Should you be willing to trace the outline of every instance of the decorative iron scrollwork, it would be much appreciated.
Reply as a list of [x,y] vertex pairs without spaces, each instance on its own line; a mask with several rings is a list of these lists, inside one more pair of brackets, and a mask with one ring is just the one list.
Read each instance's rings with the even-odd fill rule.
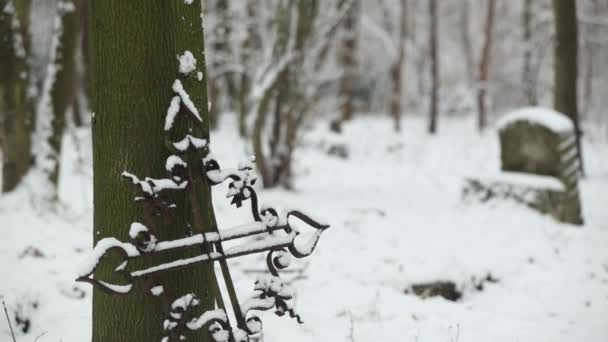
[[[133,200],[143,206],[144,212],[143,222],[133,222],[129,229],[130,242],[122,242],[113,237],[101,239],[94,248],[90,258],[81,269],[77,281],[87,282],[110,294],[127,295],[132,291],[136,282],[144,278],[149,293],[163,300],[167,317],[162,325],[165,336],[162,342],[186,340],[187,333],[207,327],[213,341],[248,341],[250,336],[256,336],[262,332],[262,321],[254,312],[274,309],[275,313],[280,316],[287,314],[301,323],[301,319],[294,309],[293,302],[294,290],[279,277],[280,271],[290,265],[293,257],[302,258],[311,255],[322,234],[330,226],[298,210],[280,211],[273,207],[259,207],[257,194],[253,187],[257,181],[252,158],[242,163],[235,169],[222,169],[217,161],[210,153],[206,140],[187,134],[183,139],[175,142],[166,137],[167,147],[175,154],[168,157],[165,164],[167,179],[141,178],[124,171],[122,176],[137,194]],[[161,219],[166,223],[173,223],[175,205],[166,200],[164,194],[173,191],[192,191],[193,177],[202,177],[212,187],[228,182],[227,196],[238,209],[249,200],[253,223],[213,232],[201,233],[170,241],[159,241],[156,220]],[[193,313],[200,302],[194,293],[188,293],[170,303],[156,276],[164,272],[218,261],[230,299],[219,297],[216,301],[216,308],[197,316]],[[254,285],[254,295],[241,305],[236,297],[227,263],[227,259],[265,252],[269,274],[257,278]],[[181,114],[198,124],[200,119],[180,82],[178,87],[173,87],[177,94],[171,101],[165,122],[165,133],[171,130],[173,120]],[[198,252],[194,256],[153,265],[131,267],[130,261],[172,250],[192,249]],[[114,269],[114,279],[121,278],[122,282],[105,280],[93,276],[103,258],[112,252],[120,257],[120,263]],[[293,216],[314,229],[313,234],[305,234],[288,222]],[[253,241],[243,242],[224,248],[223,243],[227,241],[235,242],[250,237],[256,237]],[[236,324],[230,322],[226,310],[231,307],[236,319]],[[220,288],[219,277],[216,276],[216,290]]]

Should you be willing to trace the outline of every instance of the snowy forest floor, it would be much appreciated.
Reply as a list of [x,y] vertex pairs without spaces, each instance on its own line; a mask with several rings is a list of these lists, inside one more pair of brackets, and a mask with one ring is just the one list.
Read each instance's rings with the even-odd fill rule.
[[[472,120],[443,120],[438,136],[426,136],[424,120],[407,117],[401,134],[392,133],[390,120],[362,117],[346,125],[343,136],[329,138],[325,124],[307,133],[296,153],[295,191],[275,190],[259,192],[262,201],[297,207],[325,218],[332,224],[311,257],[296,261],[290,268],[302,271],[294,281],[297,292],[297,308],[306,324],[300,325],[287,317],[279,318],[270,312],[262,314],[266,342],[299,341],[423,341],[436,342],[563,341],[608,342],[608,142],[585,141],[586,178],[581,185],[585,222],[584,228],[562,224],[510,202],[463,203],[460,196],[463,177],[499,170],[498,140],[495,130],[475,134]],[[58,213],[42,213],[31,199],[32,189],[24,185],[17,193],[0,199],[0,296],[21,321],[16,328],[21,331],[27,323],[28,334],[17,333],[18,342],[79,342],[90,341],[91,287],[74,283],[76,265],[91,248],[92,181],[89,145],[83,145],[80,163],[71,136],[67,136],[60,189],[62,205]],[[245,156],[243,144],[239,144],[231,117],[226,117],[219,130],[212,135],[212,150],[223,166],[232,167]],[[440,280],[453,281],[464,294],[456,303],[439,297],[422,299],[404,291],[414,283]],[[252,292],[256,271],[264,268],[263,256],[254,256],[231,263],[241,298]],[[225,186],[213,195],[219,226],[224,228],[251,221],[247,209],[234,209],[224,197]],[[348,160],[324,153],[329,143],[344,142],[349,150]],[[4,315],[0,319],[0,342],[12,341]],[[476,285],[489,274],[498,282],[485,282],[481,291]]]

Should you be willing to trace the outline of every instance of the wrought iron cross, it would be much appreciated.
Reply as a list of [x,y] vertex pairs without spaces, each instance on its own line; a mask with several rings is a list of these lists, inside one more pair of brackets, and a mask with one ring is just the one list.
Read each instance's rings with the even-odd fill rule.
[[[301,323],[300,317],[293,308],[293,291],[279,278],[279,270],[289,267],[292,257],[303,258],[312,253],[323,231],[330,227],[298,210],[280,212],[272,207],[259,208],[257,195],[253,187],[256,181],[251,160],[241,164],[237,169],[221,169],[218,162],[210,156],[207,141],[187,134],[183,139],[175,142],[166,134],[166,145],[174,154],[166,159],[167,178],[157,179],[146,178],[142,180],[126,171],[121,175],[136,191],[135,201],[143,205],[145,223],[133,222],[129,229],[130,242],[123,242],[113,237],[101,239],[96,245],[91,256],[81,269],[77,281],[87,282],[110,294],[121,295],[129,294],[138,280],[147,279],[147,289],[154,296],[165,296],[162,285],[149,281],[162,272],[190,267],[205,263],[219,263],[224,284],[220,284],[219,277],[215,276],[216,302],[217,309],[208,311],[197,317],[190,312],[200,303],[192,292],[169,303],[165,300],[166,320],[162,323],[166,335],[162,342],[186,340],[186,332],[208,327],[214,341],[248,341],[261,333],[262,327],[261,321],[252,311],[275,309],[275,313],[281,316],[287,313]],[[205,177],[209,184],[216,185],[229,181],[227,197],[232,198],[231,204],[240,207],[248,199],[254,221],[249,224],[214,232],[201,233],[170,241],[157,241],[155,220],[160,219],[171,221],[175,205],[165,200],[163,194],[169,191],[192,191],[190,186],[196,177]],[[227,259],[264,252],[268,253],[266,259],[269,275],[255,280],[255,296],[241,304],[238,300],[229,270]],[[196,123],[200,123],[200,116],[177,79],[172,88],[176,93],[167,112],[165,123],[165,133],[169,132],[177,115],[184,114]],[[194,249],[198,255],[132,269],[128,262],[168,251]],[[97,266],[110,253],[117,253],[123,262],[112,272],[126,280],[122,283],[114,283],[93,276]],[[316,230],[311,234],[303,234],[288,221],[293,216]],[[228,306],[232,308],[236,321],[236,327],[230,323],[226,310]],[[220,287],[227,288],[229,299],[221,297]],[[223,248],[226,241],[240,242],[230,247]],[[246,238],[257,238],[250,242],[241,242]]]

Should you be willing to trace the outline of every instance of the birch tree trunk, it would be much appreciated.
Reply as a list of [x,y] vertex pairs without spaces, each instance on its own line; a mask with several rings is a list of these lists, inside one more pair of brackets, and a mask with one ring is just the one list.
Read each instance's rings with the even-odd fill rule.
[[581,140],[581,131],[579,119],[577,95],[578,65],[578,32],[576,12],[576,0],[553,0],[553,6],[554,10],[556,39],[554,63],[554,109],[570,117],[574,124],[576,132],[580,163],[580,171],[584,171],[583,164]]
[[[205,62],[200,2],[132,0],[89,0],[90,68],[92,81],[93,139],[94,197],[94,240],[112,236],[128,241],[128,227],[132,221],[142,220],[142,210],[133,200],[134,194],[131,189],[121,178],[121,173],[126,170],[138,175],[162,179],[165,174],[165,161],[169,154],[163,136],[164,118],[173,94],[172,83],[179,78],[203,118],[203,125],[192,125],[179,121],[174,125],[175,141],[188,132],[197,137],[209,138]],[[110,342],[161,341],[163,312],[159,299],[144,293],[143,286],[136,286],[128,296],[110,296],[95,288],[93,295],[93,342]],[[175,222],[170,225],[159,222],[157,235],[160,240],[173,239],[217,229],[215,221],[209,186],[202,177],[195,177],[189,184],[190,190],[171,195],[169,200],[176,204]],[[214,299],[212,267],[198,265],[196,269],[175,270],[160,276],[168,298],[176,298],[187,293],[195,293],[201,300],[199,314],[213,306]],[[197,60],[196,70],[188,76],[178,73],[177,55],[181,55],[189,50]],[[179,251],[151,258],[147,262],[167,261],[192,256],[195,251]],[[94,276],[110,276],[115,265],[102,264]],[[198,341],[207,341],[207,332],[200,331],[187,338]],[[196,76],[197,70],[205,74],[201,81]]]
[[17,186],[32,164],[31,145],[31,136],[34,106],[28,95],[29,75],[28,59],[30,48],[29,30],[30,0],[0,0],[0,58],[0,139],[2,143],[2,192],[7,192],[12,190]]

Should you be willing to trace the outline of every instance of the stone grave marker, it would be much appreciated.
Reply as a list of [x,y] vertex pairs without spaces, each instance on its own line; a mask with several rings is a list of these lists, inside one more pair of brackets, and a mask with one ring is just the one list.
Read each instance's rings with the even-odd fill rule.
[[500,141],[501,171],[491,175],[467,178],[463,192],[464,197],[473,197],[484,202],[496,198],[508,198],[527,205],[543,213],[549,214],[559,221],[579,225],[583,223],[578,186],[579,172],[579,157],[574,126],[570,119],[564,115],[549,109],[537,107],[527,107],[508,113],[497,123]]

